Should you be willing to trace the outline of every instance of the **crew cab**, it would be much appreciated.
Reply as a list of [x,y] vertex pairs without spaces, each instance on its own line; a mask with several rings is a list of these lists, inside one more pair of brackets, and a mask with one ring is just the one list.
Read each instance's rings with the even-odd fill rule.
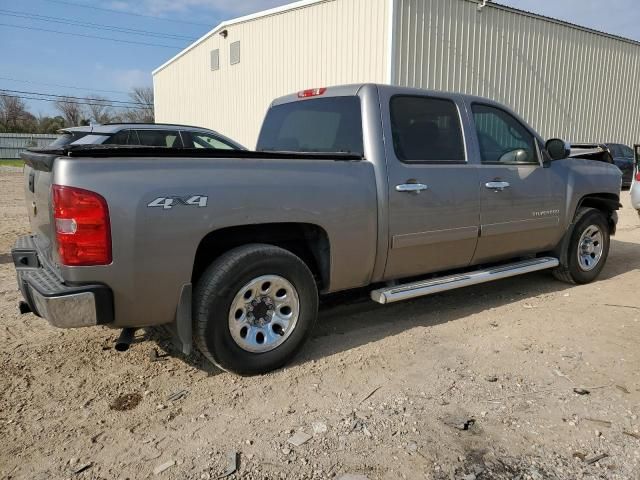
[[583,159],[560,139],[545,141],[513,111],[487,98],[382,85],[367,84],[310,89],[274,100],[266,115],[255,152],[103,145],[77,145],[25,153],[25,192],[33,234],[19,238],[12,253],[24,300],[20,310],[37,314],[59,328],[104,325],[131,333],[134,329],[157,325],[171,326],[177,343],[186,354],[194,343],[210,361],[224,369],[242,374],[258,374],[283,366],[300,349],[313,330],[320,295],[368,286],[374,301],[384,304],[548,268],[560,280],[573,283],[591,283],[604,267],[617,220],[622,173],[614,164],[593,160],[594,149]]

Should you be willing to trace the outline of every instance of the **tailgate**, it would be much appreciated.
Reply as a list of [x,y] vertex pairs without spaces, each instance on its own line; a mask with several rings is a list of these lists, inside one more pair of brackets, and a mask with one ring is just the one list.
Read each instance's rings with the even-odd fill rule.
[[56,155],[31,152],[22,152],[21,156],[25,162],[24,177],[25,198],[31,229],[39,252],[48,260],[52,260],[53,238],[54,234],[53,229],[51,211],[51,187],[53,176],[53,166]]

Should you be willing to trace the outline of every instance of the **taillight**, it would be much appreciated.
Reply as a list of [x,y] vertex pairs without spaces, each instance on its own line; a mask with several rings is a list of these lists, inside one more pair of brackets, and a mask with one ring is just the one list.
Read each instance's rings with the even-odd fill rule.
[[52,193],[53,213],[59,257],[62,264],[72,266],[106,265],[112,262],[110,224],[108,207],[104,198],[95,192],[73,187],[52,185]]
[[640,182],[640,171],[638,171],[635,176],[635,180],[639,182]]
[[298,98],[305,98],[323,95],[326,92],[327,88],[322,87],[324,88],[317,88],[304,90],[299,92],[298,94]]

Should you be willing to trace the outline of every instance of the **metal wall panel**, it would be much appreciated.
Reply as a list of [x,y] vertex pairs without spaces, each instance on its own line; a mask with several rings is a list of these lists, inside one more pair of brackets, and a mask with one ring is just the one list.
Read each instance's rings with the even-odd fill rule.
[[637,86],[640,78],[640,44],[591,31],[564,23],[490,4],[478,11],[477,2],[468,0],[396,0],[394,64],[394,82],[404,86],[461,92],[488,97],[508,105],[520,114],[545,137],[557,136],[570,141],[640,143],[640,90]]
[[[254,148],[266,108],[275,97],[308,88],[349,83],[372,82],[382,83],[386,81],[388,49],[387,44],[387,0],[329,0],[300,8],[223,27],[229,33],[225,39],[217,32],[154,73],[156,121],[162,122],[191,124],[215,129],[250,148]],[[241,41],[241,58],[238,64],[230,65],[229,44]],[[220,49],[220,69],[211,72],[210,55],[213,49]]]

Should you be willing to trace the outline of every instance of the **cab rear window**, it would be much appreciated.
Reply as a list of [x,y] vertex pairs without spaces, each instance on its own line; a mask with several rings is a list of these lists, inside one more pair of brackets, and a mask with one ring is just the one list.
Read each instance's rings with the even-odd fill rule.
[[332,97],[299,101],[275,106],[269,109],[261,131],[256,150],[261,151],[277,151],[310,152],[363,154],[362,123],[360,101],[359,97],[352,96],[348,97]]

